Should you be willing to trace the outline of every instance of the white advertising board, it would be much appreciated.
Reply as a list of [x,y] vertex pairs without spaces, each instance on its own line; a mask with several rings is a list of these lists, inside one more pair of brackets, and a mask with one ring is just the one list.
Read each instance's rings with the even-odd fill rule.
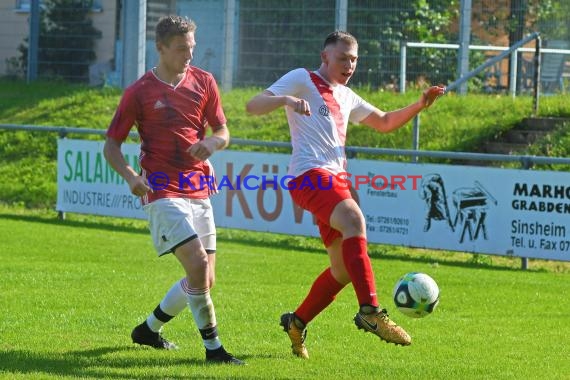
[[[355,159],[349,160],[348,171],[342,178],[350,182],[357,191],[360,203],[367,222],[367,234],[370,242],[436,249],[570,261],[570,174],[564,172],[536,171],[446,165],[398,163]],[[287,190],[287,170],[289,155],[225,150],[217,153],[212,157],[220,192],[212,198],[217,226],[222,227],[310,236],[319,236],[311,214],[294,206]],[[58,146],[58,210],[63,211],[138,218],[145,218],[138,199],[130,194],[128,187],[109,167],[102,156],[102,142],[60,139]],[[123,150],[128,162],[137,167],[138,145],[125,143]]]
[[[374,242],[439,249],[570,261],[570,178],[570,174],[561,172],[534,171],[446,165],[394,163],[367,161],[355,161],[348,164],[352,171],[370,178],[380,174],[389,180],[374,186],[367,185],[359,189],[360,200],[367,222],[369,240]],[[382,190],[383,184],[389,184]]]
[[[64,139],[58,139],[57,202],[56,207],[57,211],[124,217],[146,219],[145,215],[141,208],[140,198],[132,195],[126,183],[107,163],[103,155],[103,142],[95,141]],[[138,162],[139,148],[138,144],[123,144],[122,150],[126,159],[135,169],[139,168]]]

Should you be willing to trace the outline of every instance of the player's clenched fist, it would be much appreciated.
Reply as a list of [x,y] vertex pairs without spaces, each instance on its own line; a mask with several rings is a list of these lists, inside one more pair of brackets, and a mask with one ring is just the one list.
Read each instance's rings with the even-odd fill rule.
[[289,106],[297,113],[308,116],[312,115],[311,114],[311,112],[309,104],[306,100],[297,98],[291,97],[291,101],[289,102]]

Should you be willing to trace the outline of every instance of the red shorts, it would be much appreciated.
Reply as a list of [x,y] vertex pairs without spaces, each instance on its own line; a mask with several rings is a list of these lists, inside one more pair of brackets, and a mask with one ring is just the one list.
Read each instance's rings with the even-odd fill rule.
[[334,175],[323,169],[312,169],[290,181],[288,185],[291,196],[295,204],[315,215],[317,219],[317,223],[322,241],[326,247],[330,246],[337,237],[343,237],[341,233],[330,226],[330,217],[337,204],[346,199],[352,199],[348,181],[341,181]]

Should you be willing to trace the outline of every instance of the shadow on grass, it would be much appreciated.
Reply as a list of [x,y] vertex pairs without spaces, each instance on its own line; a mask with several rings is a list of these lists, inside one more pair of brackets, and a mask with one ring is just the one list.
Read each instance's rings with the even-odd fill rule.
[[[38,352],[23,350],[0,350],[0,370],[4,373],[10,373],[33,377],[39,374],[57,377],[92,378],[141,379],[154,379],[166,377],[170,379],[186,379],[190,378],[203,379],[208,379],[212,378],[205,367],[217,366],[221,364],[209,364],[202,360],[187,358],[173,357],[166,359],[161,354],[151,358],[147,355],[136,357],[117,356],[122,352],[130,352],[139,348],[119,347],[115,346],[65,352]],[[190,366],[204,366],[204,373],[185,375],[166,374],[165,367],[171,366]],[[146,372],[150,372],[156,367],[155,374],[141,374],[137,371],[141,368],[147,368]]]
[[[326,250],[318,238],[298,236],[283,235],[271,233],[249,232],[239,230],[238,232],[223,232],[218,235],[218,242],[225,242],[243,245],[253,247],[263,248],[272,245],[284,249],[315,254],[326,254]],[[455,267],[504,271],[517,271],[521,269],[497,264],[493,264],[490,255],[475,254],[466,252],[457,252],[457,254],[463,253],[471,256],[468,260],[463,260],[452,258],[445,258],[435,255],[431,256],[425,255],[411,255],[392,252],[390,246],[384,246],[372,244],[369,247],[369,257],[377,259],[401,261]],[[526,271],[533,272],[543,272],[546,270],[540,269],[529,269]]]
[[83,220],[63,220],[56,217],[55,214],[53,218],[45,216],[23,215],[4,213],[0,213],[0,219],[4,219],[34,223],[47,224],[57,226],[76,227],[81,228],[96,229],[108,231],[137,233],[142,234],[149,234],[148,229],[143,227],[123,225],[106,221],[93,220],[89,221]]
[[[234,230],[222,228],[218,232],[217,241],[262,248],[273,246],[294,251],[325,255],[326,251],[319,238],[241,230]],[[399,254],[390,252],[390,247],[374,245],[368,249],[370,257],[378,259],[391,260],[456,267],[505,271],[517,271],[521,269],[493,263],[490,255],[466,253],[472,257],[466,261],[462,260],[437,256]],[[149,235],[147,227],[129,226],[107,220],[63,220],[53,217],[0,213],[0,218],[35,223],[112,231],[116,231]],[[527,268],[527,272],[544,272],[547,270]]]
[[[294,235],[279,235],[271,233],[255,232],[245,231],[239,230],[238,234],[230,232],[218,232],[217,239],[218,242],[223,242],[246,245],[252,247],[258,247],[262,248],[270,246],[274,246],[283,249],[287,249],[302,252],[321,254],[327,253],[323,245],[319,243],[309,245],[303,245],[302,240],[307,239],[313,239],[313,238]],[[251,234],[247,238],[245,234]],[[322,246],[321,248],[317,247],[318,244]]]
[[[497,264],[493,264],[490,259],[484,261],[479,259],[481,257],[486,257],[489,255],[474,254],[466,252],[473,257],[464,262],[457,259],[450,259],[446,258],[443,261],[441,257],[424,255],[418,256],[413,256],[393,254],[378,251],[376,252],[371,252],[370,256],[375,258],[409,262],[415,262],[440,266],[456,267],[478,269],[483,269],[501,271],[518,271],[521,269]],[[537,269],[526,269],[530,272],[542,272],[545,270]]]

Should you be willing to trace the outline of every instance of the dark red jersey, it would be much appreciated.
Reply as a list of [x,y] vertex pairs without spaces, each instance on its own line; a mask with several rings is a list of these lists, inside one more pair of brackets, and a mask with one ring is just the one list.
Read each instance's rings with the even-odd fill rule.
[[151,186],[155,192],[149,192],[143,199],[143,205],[160,198],[177,197],[205,199],[214,191],[213,169],[209,161],[194,160],[187,152],[188,148],[205,137],[207,125],[214,127],[226,124],[226,119],[221,104],[220,96],[215,80],[211,74],[195,67],[188,66],[183,79],[174,87],[158,78],[151,70],[126,89],[116,112],[107,132],[107,136],[123,142],[134,124],[137,128],[141,141],[140,165],[144,176],[149,179],[158,179],[159,186]]

